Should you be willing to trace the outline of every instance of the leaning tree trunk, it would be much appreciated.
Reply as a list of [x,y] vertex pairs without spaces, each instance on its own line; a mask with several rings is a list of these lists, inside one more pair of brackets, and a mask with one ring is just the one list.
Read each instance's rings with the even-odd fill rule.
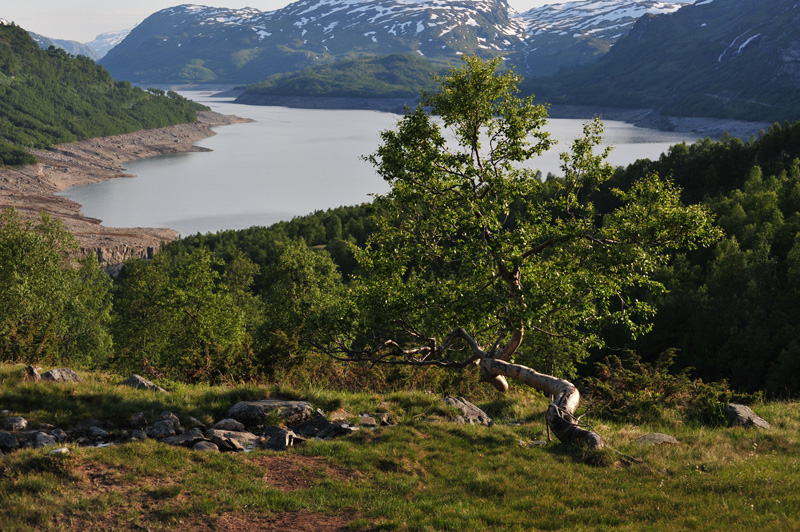
[[499,389],[507,385],[502,377],[507,377],[520,381],[553,397],[553,400],[547,410],[546,419],[552,431],[559,440],[565,443],[580,443],[596,449],[604,448],[605,443],[602,437],[594,431],[587,430],[579,426],[574,415],[579,403],[579,393],[576,387],[568,381],[551,376],[539,373],[532,369],[525,366],[487,357],[480,360],[480,369],[484,378],[488,377],[491,383]]

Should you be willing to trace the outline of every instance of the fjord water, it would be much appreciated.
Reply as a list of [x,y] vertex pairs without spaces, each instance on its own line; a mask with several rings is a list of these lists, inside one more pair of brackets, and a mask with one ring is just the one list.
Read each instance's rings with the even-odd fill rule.
[[[353,110],[316,110],[237,105],[225,100],[210,98],[207,93],[192,92],[182,94],[211,106],[214,111],[255,119],[254,123],[229,125],[216,128],[217,135],[196,143],[213,151],[162,156],[126,163],[125,171],[136,176],[68,189],[61,194],[80,203],[84,214],[102,220],[104,225],[112,227],[170,227],[184,235],[270,224],[318,210],[370,201],[370,194],[386,192],[389,188],[361,156],[373,153],[380,143],[379,132],[394,126],[400,117],[389,113]],[[606,143],[615,146],[609,161],[615,165],[624,165],[641,158],[656,158],[670,146],[683,141],[692,142],[697,136],[638,128],[625,123],[609,121],[605,123]],[[549,172],[560,173],[558,156],[581,132],[582,120],[552,119],[547,128],[559,142],[556,148],[530,163],[545,175]]]

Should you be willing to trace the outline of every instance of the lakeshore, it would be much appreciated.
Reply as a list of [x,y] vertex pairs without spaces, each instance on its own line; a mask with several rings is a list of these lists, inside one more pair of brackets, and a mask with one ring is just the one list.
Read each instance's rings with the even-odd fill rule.
[[198,113],[197,122],[156,129],[142,130],[131,133],[90,139],[55,146],[45,150],[31,150],[38,160],[37,164],[20,167],[0,167],[0,208],[14,207],[24,218],[35,219],[42,212],[63,221],[66,228],[77,236],[83,254],[96,254],[103,266],[112,268],[128,258],[149,256],[165,242],[175,239],[177,232],[167,228],[112,228],[103,226],[100,220],[86,216],[81,211],[81,205],[67,198],[54,195],[72,186],[90,184],[117,178],[134,177],[123,170],[122,163],[169,153],[208,151],[195,145],[196,141],[215,135],[212,127],[247,122],[251,120],[210,111]]

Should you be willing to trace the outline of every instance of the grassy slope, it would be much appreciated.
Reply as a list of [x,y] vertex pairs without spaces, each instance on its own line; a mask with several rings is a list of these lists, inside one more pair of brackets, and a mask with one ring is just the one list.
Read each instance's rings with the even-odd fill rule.
[[[546,404],[541,396],[518,393],[480,405],[497,419],[528,418],[533,421],[518,426],[472,427],[432,421],[446,412],[433,394],[403,393],[389,395],[341,394],[317,390],[303,392],[252,387],[175,387],[168,396],[114,386],[119,379],[99,374],[85,374],[87,384],[37,385],[20,380],[21,366],[0,366],[0,407],[37,422],[68,423],[89,417],[118,420],[141,410],[154,417],[164,409],[206,421],[220,418],[235,401],[268,394],[304,398],[325,410],[344,406],[349,412],[391,411],[400,422],[397,426],[364,431],[343,440],[312,442],[283,454],[259,450],[248,454],[202,454],[149,441],[106,448],[74,448],[67,458],[48,457],[46,450],[22,450],[0,459],[0,519],[4,531],[57,529],[106,530],[213,530],[236,525],[238,530],[275,529],[304,530],[600,530],[799,530],[796,517],[800,512],[800,404],[762,404],[755,409],[773,424],[771,432],[693,427],[675,421],[662,426],[601,425],[596,427],[622,455],[584,456],[581,451],[554,442],[541,447],[522,447],[518,442],[545,438],[541,417]],[[670,433],[683,442],[676,446],[639,448],[634,439],[652,430]],[[591,465],[598,460],[612,465]]]

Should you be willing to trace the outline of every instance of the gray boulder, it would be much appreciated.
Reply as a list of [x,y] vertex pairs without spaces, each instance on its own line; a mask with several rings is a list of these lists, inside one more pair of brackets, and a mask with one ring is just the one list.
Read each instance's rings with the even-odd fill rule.
[[56,369],[50,370],[41,375],[42,380],[57,382],[84,382],[84,379],[72,370],[68,368],[60,368]]
[[748,428],[770,429],[771,427],[769,423],[757,415],[747,406],[739,404],[728,404],[727,411],[727,417],[730,426],[742,426]]
[[4,451],[7,452],[15,449],[19,446],[19,442],[17,438],[14,434],[8,432],[4,432],[0,431],[0,451]]
[[10,431],[22,431],[26,429],[28,425],[27,419],[17,416],[6,418],[6,429]]
[[234,431],[241,432],[245,431],[245,425],[237,420],[231,418],[227,418],[219,421],[214,424],[210,427],[211,429],[227,431]]
[[138,389],[144,389],[158,392],[163,393],[167,393],[167,391],[161,387],[150,381],[136,374],[132,374],[130,377],[120,384],[128,386]]
[[488,415],[476,406],[462,397],[447,397],[443,400],[446,405],[457,408],[460,414],[456,416],[451,420],[456,423],[471,424],[475,424],[488,426],[492,426],[495,424]]
[[637,443],[641,446],[650,445],[660,445],[665,444],[674,445],[679,444],[678,440],[672,436],[660,433],[651,433],[643,436],[637,439]]
[[156,439],[162,439],[168,437],[175,436],[176,434],[175,428],[172,420],[159,420],[151,426],[147,428],[146,433],[148,437]]
[[55,438],[51,435],[42,432],[38,432],[36,436],[34,446],[37,449],[45,447],[56,446],[57,442]]
[[240,402],[232,407],[228,412],[228,417],[235,419],[248,427],[253,427],[266,424],[274,418],[277,418],[290,427],[301,423],[311,417],[313,409],[310,403],[303,401],[290,401],[275,399],[264,399],[266,400]]

